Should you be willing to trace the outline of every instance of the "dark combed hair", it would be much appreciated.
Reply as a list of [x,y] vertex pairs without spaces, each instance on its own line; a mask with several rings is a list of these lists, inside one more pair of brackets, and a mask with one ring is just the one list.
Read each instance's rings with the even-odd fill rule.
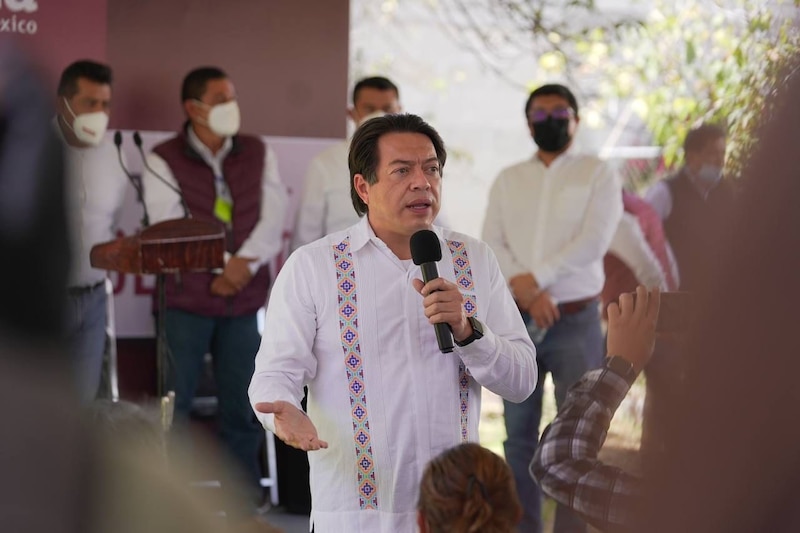
[[727,137],[726,130],[721,126],[714,124],[703,124],[690,130],[685,137],[683,145],[684,153],[695,153],[703,150],[710,142],[715,141],[721,138],[723,139]]
[[525,106],[525,115],[527,116],[533,101],[536,97],[550,95],[555,95],[560,96],[566,99],[569,105],[573,110],[577,118],[579,114],[579,110],[577,100],[571,90],[565,86],[560,84],[546,84],[532,91],[527,100]]
[[433,144],[440,167],[440,172],[443,170],[447,156],[443,140],[435,129],[418,116],[411,114],[392,114],[372,119],[361,125],[356,131],[351,142],[348,159],[350,175],[351,198],[356,212],[361,216],[368,212],[368,207],[360,198],[355,188],[354,179],[355,174],[361,174],[370,185],[378,182],[376,173],[380,155],[378,145],[379,139],[384,135],[392,133],[419,133],[428,137]]
[[511,533],[521,517],[522,509],[517,495],[513,474],[508,464],[499,456],[475,443],[465,443],[445,451],[427,465],[422,478],[418,506],[432,533]]
[[78,78],[84,78],[96,83],[111,85],[112,81],[112,71],[109,66],[90,60],[79,60],[71,64],[62,72],[58,86],[57,95],[70,98],[76,94],[78,90]]
[[181,88],[181,101],[191,100],[195,99],[200,101],[206,90],[207,82],[211,80],[228,78],[227,74],[221,69],[217,67],[206,66],[194,69],[185,76]]
[[399,88],[391,81],[388,78],[380,76],[375,76],[362,79],[355,84],[352,95],[352,101],[354,105],[357,100],[359,92],[363,89],[368,88],[376,89],[382,91],[393,91],[399,100]]

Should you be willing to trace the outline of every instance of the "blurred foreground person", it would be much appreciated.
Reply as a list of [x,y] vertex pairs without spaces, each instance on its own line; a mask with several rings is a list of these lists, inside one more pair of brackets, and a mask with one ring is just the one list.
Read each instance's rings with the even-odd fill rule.
[[420,533],[511,533],[523,514],[516,491],[513,475],[509,466],[501,457],[475,443],[466,443],[447,450],[431,461],[426,468],[422,478],[418,506],[418,524]]
[[19,50],[8,38],[0,39],[0,253],[6,260],[0,262],[0,274],[6,282],[0,285],[0,414],[6,429],[0,442],[0,522],[4,531],[63,533],[84,531],[83,524],[88,508],[88,468],[87,437],[80,431],[75,396],[70,387],[69,366],[62,349],[66,283],[69,260],[67,242],[62,153],[51,123],[52,109],[39,81]]
[[[225,500],[231,496],[228,491],[201,489],[189,489],[190,471],[168,460],[165,435],[156,417],[138,405],[124,401],[97,400],[88,411],[89,427],[97,442],[96,452],[101,459],[102,468],[97,471],[92,484],[92,501],[97,503],[92,531],[113,531],[117,533],[132,533],[156,531],[173,532],[279,533],[279,530],[260,520],[243,521],[220,512],[236,504]],[[214,454],[208,442],[199,442],[191,447],[192,452],[200,457],[206,465],[220,461],[219,454]],[[171,453],[180,453],[190,448],[183,444],[170,446]],[[217,469],[231,468],[221,464]]]
[[792,74],[767,101],[776,105],[759,134],[757,147],[744,172],[744,209],[736,209],[716,238],[721,244],[720,252],[708,257],[708,273],[701,285],[694,330],[681,357],[686,388],[668,408],[665,455],[648,467],[647,476],[653,483],[647,489],[643,520],[650,532],[696,531],[734,533],[760,531],[779,532],[800,531],[800,509],[797,505],[800,482],[800,426],[795,422],[800,390],[795,381],[800,369],[797,344],[797,303],[800,299],[800,213],[795,204],[800,195],[800,149],[800,75],[800,58],[795,58]]

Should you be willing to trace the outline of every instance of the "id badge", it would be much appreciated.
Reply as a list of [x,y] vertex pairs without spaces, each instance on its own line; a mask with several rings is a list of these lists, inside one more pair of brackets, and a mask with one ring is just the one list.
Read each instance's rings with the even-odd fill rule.
[[231,224],[232,218],[232,202],[218,196],[215,201],[214,208],[214,215],[221,221],[227,225]]

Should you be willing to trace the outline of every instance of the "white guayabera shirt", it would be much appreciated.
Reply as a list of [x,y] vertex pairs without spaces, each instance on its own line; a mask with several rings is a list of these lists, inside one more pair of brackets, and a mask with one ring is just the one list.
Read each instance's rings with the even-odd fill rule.
[[[420,269],[410,261],[399,260],[373,232],[366,217],[355,225],[303,247],[291,255],[277,278],[268,305],[265,330],[249,392],[252,403],[281,400],[300,406],[304,385],[308,385],[308,415],[330,448],[309,453],[313,507],[311,517],[316,532],[389,533],[414,531],[419,481],[428,462],[441,452],[466,440],[477,441],[481,385],[515,403],[531,395],[537,380],[535,351],[492,251],[484,242],[434,226],[442,244],[443,258],[438,264],[439,275],[459,284],[465,297],[465,307],[484,324],[484,337],[449,354],[441,353],[412,280],[421,277]],[[273,416],[257,413],[266,428],[273,430]]]

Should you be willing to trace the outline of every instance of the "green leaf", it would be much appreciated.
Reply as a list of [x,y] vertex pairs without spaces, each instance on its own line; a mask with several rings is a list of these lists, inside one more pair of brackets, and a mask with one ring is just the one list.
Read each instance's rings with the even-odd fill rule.
[[686,41],[686,62],[689,66],[695,61],[696,57],[696,50],[693,41]]

